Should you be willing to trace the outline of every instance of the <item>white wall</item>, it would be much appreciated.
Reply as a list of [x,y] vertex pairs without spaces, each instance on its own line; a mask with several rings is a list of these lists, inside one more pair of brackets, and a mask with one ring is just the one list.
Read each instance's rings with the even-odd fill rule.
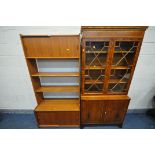
[[[80,27],[60,27],[56,26],[54,27],[0,27],[0,109],[34,109],[36,103],[29,76],[23,53],[21,44],[19,34],[76,34],[80,33]],[[152,107],[152,98],[155,93],[155,34],[155,27],[149,27],[146,33],[140,55],[135,72],[133,80],[130,88],[129,95],[132,99],[129,109],[144,109]]]
[[154,104],[152,99],[155,94],[155,26],[153,27],[149,27],[146,31],[142,46],[139,58],[137,64],[132,82],[130,88],[129,92],[129,96],[132,98],[129,108],[132,109],[143,109],[155,107],[153,105]]

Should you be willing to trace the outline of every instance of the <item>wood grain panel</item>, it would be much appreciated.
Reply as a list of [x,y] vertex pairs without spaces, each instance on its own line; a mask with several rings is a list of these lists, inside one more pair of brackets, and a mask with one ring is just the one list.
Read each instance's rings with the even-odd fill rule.
[[75,35],[77,36],[56,36],[46,37],[48,36],[36,37],[32,36],[26,37],[23,36],[22,38],[26,57],[38,57],[36,58],[42,57],[47,58],[45,57],[60,58],[64,58],[62,57],[69,58],[79,58],[80,54],[79,49],[80,51],[80,40],[79,36]]
[[80,106],[79,108],[80,102],[78,99],[56,99],[58,100],[54,99],[56,100],[45,100],[40,104],[36,107],[35,111],[80,111]]
[[96,101],[92,101],[88,100],[90,101],[82,101],[81,106],[81,123],[84,124],[99,124],[104,123],[104,119],[102,117],[102,112],[103,108],[106,108],[106,106],[103,101],[100,100]]
[[130,100],[130,98],[126,95],[82,95],[81,98],[81,100]]
[[71,126],[76,125],[74,126],[80,125],[80,113],[78,112],[73,111],[67,112],[63,112],[59,111],[55,112],[51,111],[53,112],[35,112],[36,117],[38,121],[38,125],[43,127],[54,126],[64,126],[68,125]]
[[108,124],[112,124],[119,123],[117,124],[121,123],[120,124],[123,122],[126,112],[128,108],[129,102],[129,100],[119,101],[121,100],[117,100],[115,101],[105,101],[106,107],[106,111],[104,111],[104,114],[103,114],[105,118],[104,121],[104,123]]
[[81,120],[82,124],[122,124],[124,120],[125,115],[128,107],[129,103],[130,100],[82,100],[81,107]]
[[39,87],[38,89],[35,89],[35,92],[79,92],[79,86],[41,86],[43,87]]
[[39,77],[37,76],[42,77],[72,77],[76,76],[74,77],[79,76],[79,72],[38,72],[36,73],[31,74],[32,77]]

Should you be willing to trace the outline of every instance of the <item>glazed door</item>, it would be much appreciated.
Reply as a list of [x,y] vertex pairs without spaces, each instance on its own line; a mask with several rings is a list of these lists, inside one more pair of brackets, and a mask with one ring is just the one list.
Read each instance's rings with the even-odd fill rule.
[[83,85],[82,92],[84,94],[103,94],[104,92],[104,87],[106,70],[110,44],[110,41],[100,40],[89,40],[91,39],[83,41],[83,45],[82,64],[82,81]]
[[139,41],[132,41],[125,40],[121,41],[114,41],[113,54],[113,59],[111,60],[110,73],[109,79],[108,82],[108,93],[111,94],[127,94],[132,77],[136,63],[138,56],[139,52],[139,48],[141,44],[141,42]]

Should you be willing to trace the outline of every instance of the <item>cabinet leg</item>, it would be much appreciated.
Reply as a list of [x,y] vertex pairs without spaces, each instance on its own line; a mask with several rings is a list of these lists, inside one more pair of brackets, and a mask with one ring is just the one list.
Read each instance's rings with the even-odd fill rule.
[[117,126],[119,126],[119,128],[123,128],[123,123]]
[[85,127],[82,125],[80,125],[80,129],[83,129]]

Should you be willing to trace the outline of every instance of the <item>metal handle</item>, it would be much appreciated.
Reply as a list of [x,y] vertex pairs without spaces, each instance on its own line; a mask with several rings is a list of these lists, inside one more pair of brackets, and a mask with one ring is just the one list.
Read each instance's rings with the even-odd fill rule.
[[105,116],[107,113],[108,112],[105,112]]

